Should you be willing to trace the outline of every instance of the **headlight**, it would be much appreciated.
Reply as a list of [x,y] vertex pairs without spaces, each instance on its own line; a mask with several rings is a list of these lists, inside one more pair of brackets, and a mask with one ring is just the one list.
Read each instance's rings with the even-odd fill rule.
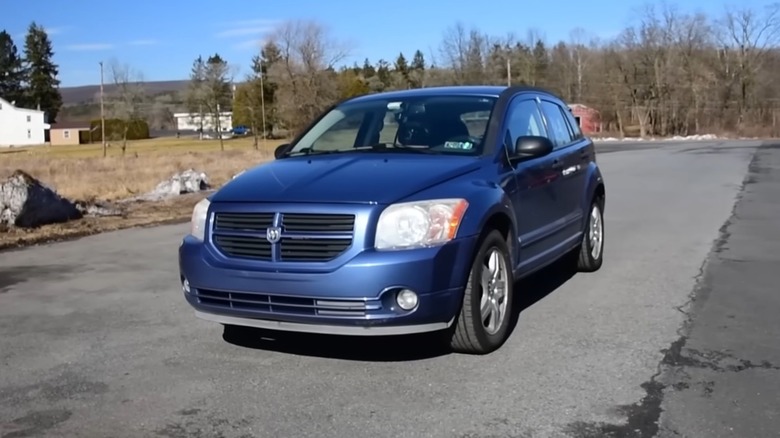
[[464,199],[437,199],[439,200],[419,201],[389,205],[381,214],[378,222],[375,240],[375,248],[381,250],[405,249],[434,246],[448,242],[455,237],[462,218],[468,206],[468,202]]
[[191,234],[198,239],[202,241],[204,238],[207,215],[210,202],[208,199],[204,198],[196,204],[193,210],[191,220]]

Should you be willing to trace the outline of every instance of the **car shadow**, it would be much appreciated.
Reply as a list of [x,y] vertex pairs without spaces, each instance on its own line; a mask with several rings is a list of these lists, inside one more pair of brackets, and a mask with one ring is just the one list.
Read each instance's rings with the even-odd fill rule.
[[[225,326],[222,339],[233,345],[253,349],[305,356],[356,361],[383,362],[411,361],[428,359],[452,353],[445,339],[446,333],[432,333],[398,336],[375,336],[369,337],[292,333],[245,327]],[[570,259],[563,259],[515,283],[514,288],[515,307],[510,322],[510,337],[517,324],[521,313],[554,291],[575,275],[575,271]]]

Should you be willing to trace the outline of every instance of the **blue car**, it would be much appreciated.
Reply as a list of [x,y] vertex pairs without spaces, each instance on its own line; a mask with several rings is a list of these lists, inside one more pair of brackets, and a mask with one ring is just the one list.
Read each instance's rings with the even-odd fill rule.
[[395,91],[354,97],[332,106],[290,143],[277,147],[274,160],[249,169],[193,208],[191,230],[179,247],[180,278],[184,296],[200,318],[229,326],[246,326],[275,330],[340,335],[400,335],[438,331],[455,352],[485,354],[497,349],[507,340],[513,308],[513,282],[554,262],[568,260],[581,271],[597,271],[603,264],[605,187],[592,141],[583,135],[567,105],[551,92],[530,87],[458,86]]

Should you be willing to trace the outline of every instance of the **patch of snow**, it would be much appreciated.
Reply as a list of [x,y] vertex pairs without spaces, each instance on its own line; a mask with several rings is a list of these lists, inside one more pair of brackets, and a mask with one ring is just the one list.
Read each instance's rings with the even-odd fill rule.
[[158,201],[185,194],[206,191],[211,189],[210,181],[206,173],[197,171],[193,169],[189,169],[173,175],[168,179],[161,182],[149,193],[136,197],[125,199],[124,202],[133,201]]
[[658,138],[654,137],[649,137],[645,138],[635,137],[618,138],[612,137],[590,137],[595,142],[614,142],[618,141],[625,142],[637,141],[635,142],[648,141],[692,141],[713,140],[722,139],[714,134],[698,134],[698,135],[663,137]]
[[62,197],[51,188],[45,185],[35,178],[23,171],[17,169],[8,179],[0,184],[0,224],[25,228],[36,228],[47,224],[62,223],[82,218],[83,214],[74,203]]
[[111,216],[123,216],[125,212],[120,208],[114,207],[108,204],[99,202],[93,203],[89,203],[78,201],[75,204],[77,209],[85,216],[100,216],[104,217]]
[[693,140],[715,140],[719,138],[713,134],[698,134],[700,135],[680,136],[674,136],[670,138],[664,139],[671,141],[677,141],[684,140],[682,141]]

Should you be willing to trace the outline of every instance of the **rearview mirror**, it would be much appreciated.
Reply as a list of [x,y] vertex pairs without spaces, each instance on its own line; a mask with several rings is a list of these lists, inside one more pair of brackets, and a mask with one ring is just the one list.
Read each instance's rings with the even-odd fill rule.
[[510,157],[511,161],[518,161],[541,157],[553,152],[554,147],[550,139],[542,136],[520,136],[516,141],[514,153]]
[[290,150],[292,144],[286,143],[278,146],[277,147],[274,152],[275,158],[279,159],[280,158]]

